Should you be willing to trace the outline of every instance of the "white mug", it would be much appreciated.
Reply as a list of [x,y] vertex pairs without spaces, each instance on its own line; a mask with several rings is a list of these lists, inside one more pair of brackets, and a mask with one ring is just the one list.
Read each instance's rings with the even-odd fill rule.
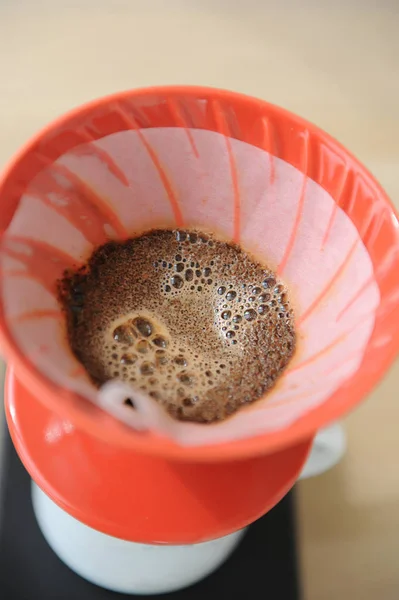
[[[42,532],[49,545],[62,561],[78,574],[95,584],[117,592],[135,594],[154,594],[170,592],[192,585],[211,573],[221,565],[238,545],[246,530],[241,530],[224,537],[193,545],[157,545],[141,544],[122,540],[102,533],[87,526],[58,507],[36,484],[32,483],[32,494],[33,506],[37,521]],[[341,426],[336,424],[321,431],[315,438],[311,452],[302,471],[300,479],[317,475],[331,468],[342,458],[346,447],[345,435]]]

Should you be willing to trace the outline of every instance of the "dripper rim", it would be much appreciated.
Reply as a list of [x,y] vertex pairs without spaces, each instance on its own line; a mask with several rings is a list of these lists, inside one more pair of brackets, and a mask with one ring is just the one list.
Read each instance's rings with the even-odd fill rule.
[[[82,410],[78,403],[87,402],[76,394],[61,389],[36,370],[26,357],[21,354],[7,329],[4,319],[0,319],[0,341],[17,372],[19,377],[23,377],[38,397],[49,407],[72,417],[76,425],[104,439],[110,439],[110,422],[113,442],[139,451],[182,459],[189,455],[190,459],[197,458],[208,460],[217,460],[222,457],[231,458],[246,457],[274,451],[311,435],[322,426],[339,417],[358,403],[365,394],[369,392],[382,376],[393,360],[399,348],[399,333],[393,338],[376,375],[371,376],[354,390],[354,386],[347,383],[344,387],[349,388],[346,395],[339,389],[322,405],[314,409],[283,430],[237,441],[198,447],[183,448],[169,441],[151,435],[144,440],[130,431],[126,437],[126,427],[117,423],[105,413],[94,420],[87,410]],[[252,97],[237,93],[213,88],[190,86],[161,86],[121,92],[92,101],[69,112],[55,120],[42,130],[22,148],[5,170],[0,180],[0,195],[22,160],[27,158],[45,137],[67,123],[92,111],[110,104],[132,98],[155,95],[167,98],[185,96],[206,98],[211,101],[234,101],[272,114],[277,119],[287,120],[319,137],[327,146],[344,155],[346,160],[350,161],[356,172],[362,174],[379,197],[388,208],[393,217],[397,219],[395,210],[387,195],[375,179],[359,161],[338,142],[314,125],[282,108]],[[340,402],[334,403],[339,398]]]

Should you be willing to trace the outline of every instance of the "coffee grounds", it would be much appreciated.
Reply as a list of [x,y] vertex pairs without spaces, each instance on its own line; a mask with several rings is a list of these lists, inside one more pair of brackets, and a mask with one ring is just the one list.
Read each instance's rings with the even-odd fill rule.
[[197,231],[180,231],[158,230],[120,243],[110,242],[95,250],[85,267],[74,273],[67,272],[59,283],[59,298],[66,315],[68,339],[72,351],[97,386],[113,378],[119,378],[146,392],[160,403],[175,419],[202,422],[223,420],[244,405],[255,401],[273,387],[294,354],[296,339],[293,312],[286,287],[271,270],[259,264],[238,246],[221,241]]

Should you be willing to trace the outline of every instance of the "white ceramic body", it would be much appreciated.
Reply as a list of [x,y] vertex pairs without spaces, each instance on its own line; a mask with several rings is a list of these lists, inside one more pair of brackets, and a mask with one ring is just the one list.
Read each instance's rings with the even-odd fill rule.
[[[32,497],[34,510],[40,529],[52,549],[67,566],[90,582],[117,592],[139,594],[153,594],[171,592],[191,585],[202,579],[215,570],[225,561],[239,543],[246,530],[239,531],[218,539],[198,544],[178,546],[174,545],[151,545],[128,542],[99,532],[78,521],[55,504],[37,485],[32,483]],[[335,465],[343,455],[346,446],[343,430],[339,425],[335,425],[317,434],[310,456],[301,474],[301,478],[319,474]]]
[[332,468],[341,460],[345,453],[346,449],[346,435],[341,425],[337,424],[332,425],[319,431],[315,437],[311,451],[301,473],[300,479],[316,476],[321,474]]

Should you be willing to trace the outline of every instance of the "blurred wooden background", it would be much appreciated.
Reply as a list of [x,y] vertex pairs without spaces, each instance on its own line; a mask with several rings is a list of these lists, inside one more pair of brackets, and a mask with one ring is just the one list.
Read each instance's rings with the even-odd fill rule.
[[[132,0],[0,0],[0,168],[26,139],[55,116],[91,98],[126,88],[166,83],[204,84],[234,89],[267,99],[298,113],[321,126],[348,147],[374,172],[399,208],[399,4],[397,0],[337,0],[333,2],[304,0]],[[398,401],[399,369],[397,365],[364,405],[344,422],[349,436],[349,450],[343,462],[327,474],[299,485],[300,543],[305,600],[345,600],[351,598],[395,600],[399,597],[399,469]]]

